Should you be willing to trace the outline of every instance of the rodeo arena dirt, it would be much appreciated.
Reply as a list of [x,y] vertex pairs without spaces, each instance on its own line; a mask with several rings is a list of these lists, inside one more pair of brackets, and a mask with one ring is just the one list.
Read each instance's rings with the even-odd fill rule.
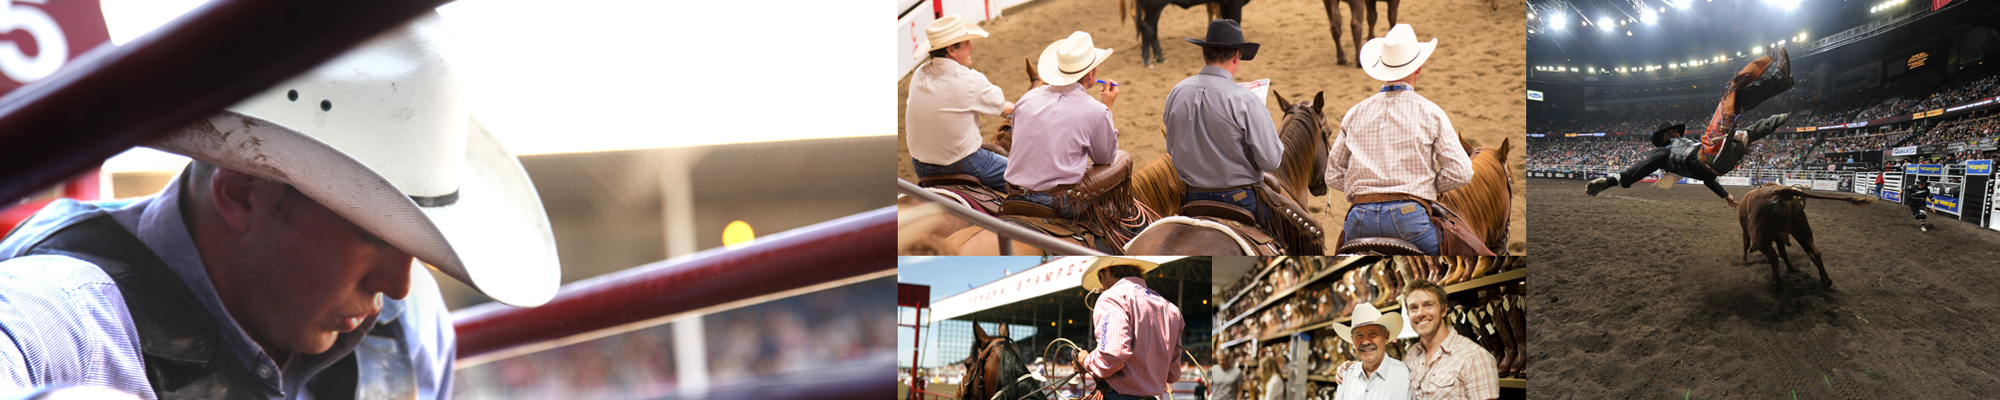
[[[1013,102],[1026,92],[1030,80],[1023,61],[1034,59],[1049,45],[1077,30],[1089,33],[1097,46],[1116,50],[1097,70],[1099,78],[1118,81],[1121,92],[1112,112],[1120,149],[1131,153],[1135,170],[1167,154],[1162,115],[1166,96],[1178,82],[1196,74],[1202,66],[1200,48],[1180,39],[1203,37],[1210,15],[1201,8],[1166,7],[1156,29],[1165,62],[1142,66],[1140,41],[1131,18],[1120,19],[1121,4],[1113,0],[1035,0],[1005,9],[1004,16],[978,23],[991,36],[976,40],[972,68],[981,72]],[[1504,160],[1512,175],[1511,199],[1503,254],[1521,254],[1526,247],[1525,200],[1524,101],[1522,3],[1475,0],[1452,0],[1440,2],[1403,2],[1399,10],[1389,11],[1395,2],[1380,3],[1381,15],[1366,38],[1381,36],[1391,29],[1388,15],[1396,15],[1395,23],[1412,24],[1419,39],[1438,38],[1437,54],[1424,64],[1424,76],[1416,90],[1447,112],[1453,125],[1468,147],[1500,147],[1504,139],[1512,149]],[[1382,82],[1371,79],[1354,64],[1359,45],[1348,27],[1353,12],[1339,2],[1330,3],[1339,10],[1339,53],[1348,61],[1339,65],[1326,8],[1317,0],[1258,0],[1241,7],[1244,41],[1263,43],[1254,60],[1241,63],[1237,81],[1269,79],[1271,92],[1293,102],[1306,101],[1324,91],[1325,127],[1336,131],[1347,109],[1378,90]],[[1348,204],[1337,189],[1303,203],[1323,228],[1329,248],[1337,240]],[[911,63],[898,82],[898,177],[915,183],[903,117],[907,106]],[[989,142],[1006,119],[996,116],[981,116],[981,132]],[[1285,116],[1274,96],[1266,101],[1275,123]],[[996,14],[1000,11],[969,8],[958,14]],[[923,25],[918,23],[915,35],[921,40]]]
[[[1712,78],[1688,83],[1649,83],[1612,73],[1592,85],[1551,74],[1530,73],[1529,89],[1585,97],[1579,86],[1591,86],[1588,100],[1530,105],[1530,177],[1527,187],[1536,207],[1531,246],[1536,263],[1551,266],[1537,274],[1529,323],[1537,332],[1530,341],[1540,387],[1578,398],[1890,398],[2000,398],[2000,301],[1991,296],[2000,285],[1993,267],[2000,256],[1992,160],[1997,157],[1994,103],[2000,95],[2000,69],[1977,56],[1994,50],[1995,30],[1975,26],[1994,18],[1994,5],[1957,3],[1957,9],[1909,11],[1883,18],[1893,35],[1823,35],[1844,40],[1792,43],[1791,58],[1800,79],[1796,87],[1745,115],[1741,122],[1788,112],[1792,121],[1753,146],[1741,166],[1716,180],[1745,203],[1740,211],[1689,177],[1668,188],[1655,187],[1659,174],[1625,189],[1611,187],[1594,197],[1586,194],[1586,181],[1622,171],[1654,148],[1647,135],[1663,123],[1686,123],[1693,136],[1706,124],[1720,87],[1748,58],[1718,64]],[[1919,204],[1904,198],[1918,181],[1929,185],[1930,199]],[[1665,94],[1685,89],[1706,93],[1706,98]],[[1769,241],[1776,252],[1750,247]],[[1753,197],[1782,188],[1775,198]],[[1912,218],[1920,207],[1927,221]]]

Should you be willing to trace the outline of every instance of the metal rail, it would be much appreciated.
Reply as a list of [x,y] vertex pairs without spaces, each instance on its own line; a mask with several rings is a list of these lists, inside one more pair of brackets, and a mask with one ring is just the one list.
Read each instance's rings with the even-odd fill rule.
[[0,172],[9,177],[0,181],[0,203],[8,203],[94,167],[115,154],[155,138],[310,69],[368,39],[433,10],[446,0],[215,0],[123,46],[100,46],[77,58],[57,74],[21,87],[0,98]]
[[898,190],[905,194],[916,197],[926,202],[938,204],[947,212],[972,224],[993,232],[997,235],[1034,246],[1048,253],[1062,255],[1104,256],[1104,253],[1003,221],[940,196],[906,180],[897,177]]
[[754,243],[735,249],[716,249],[654,263],[565,285],[551,302],[535,308],[515,308],[493,303],[470,307],[454,312],[458,357],[462,363],[531,352],[579,341],[575,337],[633,325],[688,312],[716,311],[722,307],[768,300],[768,296],[791,294],[820,285],[892,276],[895,269],[894,247],[896,231],[895,208],[887,207],[757,239]]

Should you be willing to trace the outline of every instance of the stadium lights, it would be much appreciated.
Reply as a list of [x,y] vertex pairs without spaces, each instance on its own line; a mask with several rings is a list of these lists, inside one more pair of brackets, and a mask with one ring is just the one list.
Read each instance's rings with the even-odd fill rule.
[[1608,18],[1601,18],[1598,22],[1598,26],[1605,31],[1611,31],[1615,29],[1612,20]]
[[1629,31],[1626,31],[1626,34],[1628,37],[1633,35],[1631,31],[1627,30]]
[[1553,30],[1562,30],[1567,23],[1565,15],[1560,14],[1554,14],[1548,18],[1550,22],[1547,26]]
[[1762,54],[1763,52],[1762,47],[1753,47],[1752,52],[1754,54]]
[[1657,15],[1650,10],[1646,10],[1641,14],[1640,20],[1644,23],[1650,25],[1657,23]]
[[1784,9],[1788,11],[1795,10],[1802,1],[1800,0],[1765,0],[1767,4]]

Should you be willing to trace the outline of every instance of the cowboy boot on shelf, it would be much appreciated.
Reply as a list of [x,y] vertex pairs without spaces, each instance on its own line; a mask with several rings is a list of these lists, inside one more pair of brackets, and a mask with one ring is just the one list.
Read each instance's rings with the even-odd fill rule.
[[1492,269],[1498,257],[1478,257],[1474,267],[1468,279],[1475,279],[1483,277],[1487,275],[1490,269]]
[[1524,302],[1523,293],[1524,283],[1511,285],[1512,296],[1508,303],[1510,316],[1514,322],[1513,325],[1518,355],[1515,365],[1515,374],[1520,377],[1525,378],[1526,357],[1525,348],[1526,338]]
[[1464,305],[1456,305],[1448,317],[1448,321],[1452,329],[1455,329],[1458,334],[1468,339],[1476,339],[1478,336],[1474,329],[1474,325],[1468,315],[1468,311]]
[[1463,281],[1465,276],[1470,271],[1463,263],[1463,257],[1447,257],[1445,261],[1449,268],[1449,272],[1444,281],[1439,284],[1442,286],[1446,286],[1458,283]]
[[1514,369],[1519,356],[1518,347],[1518,339],[1514,334],[1511,318],[1505,309],[1504,293],[1496,289],[1490,289],[1492,302],[1488,303],[1487,307],[1492,310],[1498,331],[1504,345],[1505,358],[1499,359],[1497,367],[1501,372],[1502,376],[1511,376],[1518,372]]
[[1378,308],[1386,306],[1391,297],[1386,294],[1389,290],[1389,285],[1384,281],[1383,270],[1385,266],[1379,265],[1371,266],[1366,272],[1366,277],[1371,286],[1371,292],[1372,298],[1370,304]]

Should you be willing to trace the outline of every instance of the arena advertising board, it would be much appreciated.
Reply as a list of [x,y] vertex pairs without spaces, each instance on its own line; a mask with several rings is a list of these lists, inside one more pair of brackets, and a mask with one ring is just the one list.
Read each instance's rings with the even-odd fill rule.
[[1751,181],[1750,178],[1745,177],[1727,176],[1722,176],[1717,179],[1718,183],[1727,186],[1750,186]]
[[1886,201],[1897,203],[1901,203],[1900,191],[1890,190],[1886,189],[1879,196]]
[[1838,190],[1840,181],[1836,180],[1813,180],[1810,187],[1815,190],[1822,190],[1831,191]]
[[1989,175],[1993,173],[1992,164],[1993,166],[1993,160],[1972,160],[1964,162],[1966,174],[1975,176],[1982,175]]
[[[1094,257],[1064,257],[1059,259],[1025,270],[933,303],[931,322],[947,320],[1003,305],[1010,304],[1063,290],[1080,288],[1082,275]],[[1163,264],[1184,257],[1125,257]]]
[[935,13],[932,2],[926,0],[917,2],[903,10],[903,14],[899,16],[897,37],[899,41],[898,52],[898,80],[912,71],[923,61],[916,57],[929,51],[921,46],[926,42],[925,29],[935,18]]
[[1535,101],[1544,101],[1544,93],[1540,91],[1534,90],[1527,90],[1528,100]]
[[6,34],[0,37],[0,93],[9,92],[26,84],[50,76],[73,58],[109,41],[108,31],[98,0],[13,1],[0,10],[0,26]]
[[1869,126],[1890,124],[1924,118],[1955,115],[2000,106],[2000,97],[1990,97],[1960,105],[1911,114],[1905,114],[1879,119],[1831,125],[1797,127],[1777,129],[1777,132],[1811,132],[1821,130],[1849,129]]
[[1905,173],[1909,174],[1924,175],[1942,175],[1944,171],[1943,166],[1938,164],[1913,164],[1905,166]]
[[1927,202],[1930,207],[1939,211],[1955,215],[1960,214],[1960,203],[1959,199],[1947,196],[1933,194]]

